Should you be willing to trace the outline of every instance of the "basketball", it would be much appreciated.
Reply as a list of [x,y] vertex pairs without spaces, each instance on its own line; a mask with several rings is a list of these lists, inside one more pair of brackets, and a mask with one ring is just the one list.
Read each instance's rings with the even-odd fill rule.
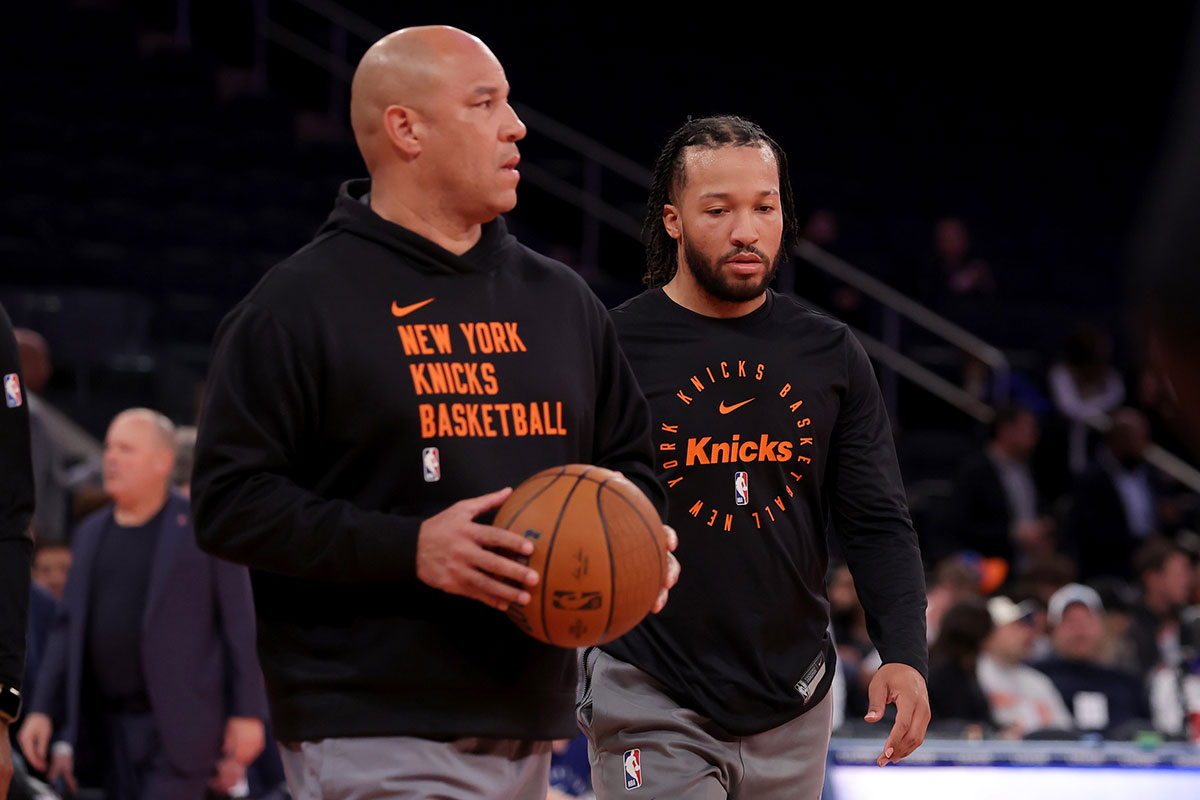
[[530,636],[559,647],[584,647],[611,641],[633,628],[649,613],[665,580],[668,561],[665,535],[658,513],[640,489],[619,473],[591,465],[571,464],[544,470],[520,484],[497,513],[495,525],[511,530],[534,542],[534,553],[520,559],[539,574],[539,583],[530,590],[532,597],[527,606],[510,605],[508,616]]

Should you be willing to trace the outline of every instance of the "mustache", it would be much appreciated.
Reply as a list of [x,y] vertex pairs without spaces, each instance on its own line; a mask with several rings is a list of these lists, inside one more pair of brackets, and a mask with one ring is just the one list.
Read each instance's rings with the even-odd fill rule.
[[753,255],[757,257],[765,263],[770,264],[771,260],[767,254],[754,246],[748,246],[733,249],[721,257],[722,262],[730,260],[742,255]]

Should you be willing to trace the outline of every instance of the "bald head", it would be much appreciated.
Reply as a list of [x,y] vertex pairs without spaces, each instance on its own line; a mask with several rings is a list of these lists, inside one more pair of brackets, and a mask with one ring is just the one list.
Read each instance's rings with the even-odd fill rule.
[[357,143],[370,173],[374,174],[379,163],[388,151],[388,139],[385,133],[384,113],[391,106],[402,106],[426,112],[456,61],[466,58],[484,58],[497,63],[494,55],[480,39],[459,29],[447,26],[421,26],[399,30],[382,38],[367,50],[356,69],[351,88],[351,122]]
[[170,419],[161,413],[148,408],[138,408],[127,409],[113,418],[112,426],[119,424],[138,426],[149,439],[153,446],[174,451],[176,446],[176,429]]
[[113,419],[106,436],[104,462],[104,488],[114,500],[118,509],[129,509],[148,505],[154,512],[165,500],[168,481],[174,463],[175,429],[169,419],[160,413],[147,408],[134,408],[122,412]]

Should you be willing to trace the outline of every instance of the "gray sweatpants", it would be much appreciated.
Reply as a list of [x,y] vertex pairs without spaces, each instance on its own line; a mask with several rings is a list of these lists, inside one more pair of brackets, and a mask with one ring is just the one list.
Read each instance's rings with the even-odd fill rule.
[[578,704],[578,720],[588,739],[593,784],[597,799],[620,798],[635,800],[638,793],[656,799],[721,800],[740,798],[751,800],[816,800],[821,796],[832,718],[832,702],[828,694],[812,710],[776,728],[751,736],[733,736],[705,716],[678,705],[655,680],[637,668],[594,648],[587,651],[580,686],[589,688]]
[[355,737],[282,744],[280,748],[287,784],[295,800],[546,800],[552,743],[472,738],[443,743],[412,737]]

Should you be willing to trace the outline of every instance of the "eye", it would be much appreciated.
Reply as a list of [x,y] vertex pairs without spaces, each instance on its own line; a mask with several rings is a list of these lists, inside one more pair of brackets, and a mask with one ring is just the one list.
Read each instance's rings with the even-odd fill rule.
[[491,109],[493,102],[491,99],[487,99],[475,104],[477,108]]
[[721,208],[715,208],[711,209],[708,209],[705,213],[712,216],[718,216],[724,214],[728,210]]
[[775,206],[771,205],[764,205],[759,207],[759,211],[766,213],[771,213],[776,210]]

